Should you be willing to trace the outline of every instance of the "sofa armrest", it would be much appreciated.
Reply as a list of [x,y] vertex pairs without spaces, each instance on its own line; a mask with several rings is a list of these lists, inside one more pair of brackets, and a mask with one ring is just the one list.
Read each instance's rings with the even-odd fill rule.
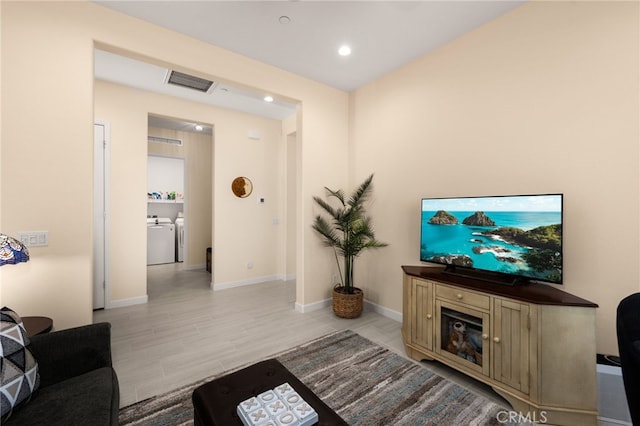
[[41,388],[69,378],[74,377],[99,368],[112,366],[110,328],[110,323],[98,323],[89,325],[33,336],[29,347],[39,365]]

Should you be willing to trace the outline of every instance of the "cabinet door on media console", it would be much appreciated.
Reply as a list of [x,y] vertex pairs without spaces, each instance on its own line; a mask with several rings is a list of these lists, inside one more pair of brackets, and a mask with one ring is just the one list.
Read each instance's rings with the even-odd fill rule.
[[434,315],[433,290],[434,285],[431,281],[427,281],[413,278],[411,287],[413,295],[412,304],[413,316],[412,314],[413,323],[412,321],[411,337],[412,343],[431,351],[433,350]]
[[493,335],[491,340],[493,360],[493,379],[525,394],[529,394],[530,366],[530,332],[531,326],[530,305],[501,298],[494,298]]
[[[435,299],[435,352],[452,363],[465,369],[489,377],[490,373],[491,348],[488,340],[490,331],[490,317],[489,313],[455,303],[451,303],[446,300]],[[449,341],[451,337],[451,324],[458,320],[465,325],[465,342],[473,333],[474,337],[473,342],[476,350],[471,352],[463,348],[451,347]]]

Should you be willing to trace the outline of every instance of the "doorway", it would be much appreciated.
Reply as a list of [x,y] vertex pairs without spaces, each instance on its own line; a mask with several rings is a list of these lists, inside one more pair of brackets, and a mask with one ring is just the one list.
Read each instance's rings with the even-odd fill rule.
[[[147,57],[143,60],[139,52],[127,53],[127,49],[97,43],[94,47],[94,84],[96,112],[101,117],[108,117],[117,131],[113,134],[118,150],[113,153],[114,171],[112,175],[113,191],[122,192],[126,196],[114,195],[112,204],[115,209],[111,234],[112,244],[127,244],[127,231],[135,228],[133,242],[124,249],[111,248],[111,256],[113,261],[111,278],[112,296],[109,292],[109,279],[106,283],[107,293],[106,304],[114,307],[146,302],[148,298],[148,277],[144,276],[147,269],[144,257],[146,249],[146,233],[140,236],[137,224],[144,214],[141,210],[146,209],[145,186],[140,180],[145,157],[149,154],[138,150],[147,146],[138,118],[153,120],[168,118],[185,126],[198,124],[193,118],[210,122],[215,117],[224,117],[206,106],[229,110],[229,113],[240,112],[275,120],[289,120],[291,128],[296,128],[296,118],[288,119],[297,113],[298,105],[289,100],[277,98],[269,104],[263,100],[262,91],[252,91],[243,86],[235,87],[231,81],[222,82],[212,76],[208,77],[217,84],[211,93],[194,96],[193,90],[169,85],[161,78],[154,78],[159,68],[170,71],[167,60]],[[209,277],[209,287],[213,288],[213,277],[222,270],[215,265],[219,258],[214,247],[214,223],[213,188],[210,192],[210,199],[198,198],[188,195],[185,204],[185,214],[190,216],[196,212],[207,212],[209,229],[198,229],[187,219],[185,226],[186,245],[184,267],[188,271],[206,268],[207,249],[211,246],[212,273]],[[131,152],[140,168],[136,170],[135,194],[128,193],[119,169],[120,164],[131,166],[128,155],[128,138],[134,135],[136,140],[131,139],[134,148]],[[294,260],[288,260],[289,267],[279,266],[278,275],[284,269],[288,280],[295,277]],[[209,152],[197,156],[208,158],[213,169],[213,152],[214,134],[209,134]],[[128,105],[131,87],[145,92],[139,100]],[[280,224],[279,214],[287,215],[286,211],[279,211],[267,220],[274,225]],[[126,267],[130,253],[135,257],[132,270],[128,271]],[[177,101],[175,106],[164,101],[164,96],[175,97]],[[185,158],[187,174],[192,166],[190,158]],[[286,248],[295,255],[294,245],[300,245],[300,240]],[[200,181],[213,185],[213,175]],[[224,123],[225,129],[236,127],[236,122]],[[198,70],[198,76],[206,78],[208,73],[204,70]],[[282,195],[286,188],[279,188],[273,194]],[[123,224],[125,215],[136,212],[128,217],[127,223]],[[219,234],[228,230],[218,225]],[[186,186],[190,185],[191,180],[187,175]],[[118,296],[113,302],[108,299],[114,295]],[[224,223],[223,217],[217,217],[219,223]],[[301,209],[298,193],[297,209]],[[180,99],[191,102],[185,105]],[[197,243],[202,239],[207,239],[204,243]],[[228,210],[220,209],[223,215]],[[292,231],[288,234],[292,236],[296,233]],[[214,126],[209,125],[211,133]],[[134,247],[137,253],[131,253]]]
[[107,280],[108,262],[108,188],[110,164],[110,135],[108,123],[104,122],[94,122],[94,212],[93,223],[94,228],[93,251],[93,310],[102,309],[106,307],[108,279]]
[[[174,227],[174,261],[147,265],[147,295],[152,298],[171,291],[171,285],[183,282],[181,276],[205,271],[207,248],[211,247],[213,239],[212,230],[212,204],[213,126],[193,120],[148,114],[148,199],[147,220],[163,219]],[[148,240],[148,252],[153,248]]]
[[184,209],[185,191],[184,187],[185,165],[185,158],[179,158],[154,155],[149,155],[147,161],[147,265],[154,265],[180,263],[184,261],[184,237],[183,226],[185,214]]

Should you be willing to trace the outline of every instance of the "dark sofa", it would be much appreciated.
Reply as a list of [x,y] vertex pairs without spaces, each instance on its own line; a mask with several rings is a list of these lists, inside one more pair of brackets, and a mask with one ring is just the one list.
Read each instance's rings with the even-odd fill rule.
[[619,304],[617,310],[617,334],[623,380],[625,391],[633,425],[640,426],[640,293],[635,293],[624,298]]
[[85,326],[63,330],[31,337],[31,343],[29,347],[38,363],[40,374],[40,386],[33,395],[30,401],[16,408],[3,425],[27,425],[32,426],[43,425],[85,426],[118,425],[119,399],[119,387],[116,374],[112,366],[110,332],[110,323],[98,323]]

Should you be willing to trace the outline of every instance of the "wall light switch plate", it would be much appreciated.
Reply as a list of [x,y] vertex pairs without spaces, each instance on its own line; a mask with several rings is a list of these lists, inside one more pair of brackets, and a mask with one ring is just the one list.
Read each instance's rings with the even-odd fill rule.
[[41,247],[48,246],[48,231],[29,231],[27,232],[20,232],[17,234],[19,239],[25,246],[30,247]]

